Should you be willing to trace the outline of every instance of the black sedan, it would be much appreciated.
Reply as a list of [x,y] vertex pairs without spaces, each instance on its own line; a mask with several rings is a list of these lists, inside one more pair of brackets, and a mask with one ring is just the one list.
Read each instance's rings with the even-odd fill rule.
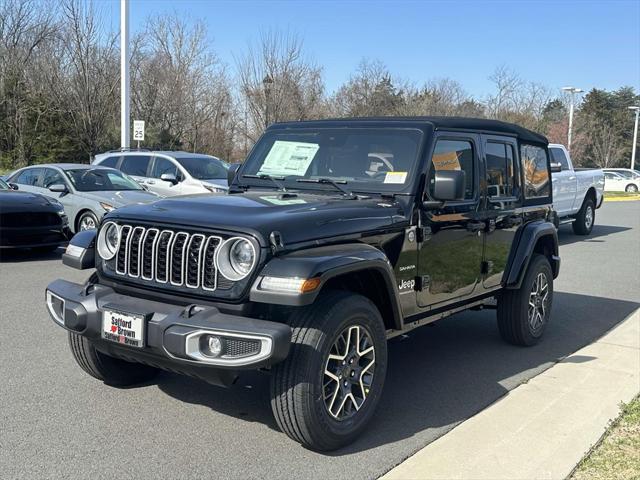
[[67,243],[70,235],[67,218],[62,205],[57,201],[38,194],[18,191],[4,181],[0,179],[0,249],[17,248],[34,248],[44,251],[53,250],[59,246]]

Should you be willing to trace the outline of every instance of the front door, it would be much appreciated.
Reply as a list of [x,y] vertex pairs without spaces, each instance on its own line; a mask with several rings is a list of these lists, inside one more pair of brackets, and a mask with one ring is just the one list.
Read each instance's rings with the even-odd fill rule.
[[522,201],[522,193],[519,167],[517,142],[509,137],[487,136],[482,137],[485,161],[485,216],[487,223],[484,252],[483,285],[486,289],[492,289],[500,285],[510,251],[514,242],[514,237],[518,229],[523,222]]
[[481,269],[484,231],[485,227],[479,207],[480,198],[479,185],[479,153],[480,137],[474,134],[452,133],[442,132],[436,137],[427,176],[425,199],[434,200],[432,193],[434,173],[439,170],[461,170],[465,172],[465,192],[463,200],[445,203],[440,208],[421,211],[421,239],[418,264],[420,289],[418,293],[418,303],[420,307],[440,307],[465,298],[473,293],[481,282]]

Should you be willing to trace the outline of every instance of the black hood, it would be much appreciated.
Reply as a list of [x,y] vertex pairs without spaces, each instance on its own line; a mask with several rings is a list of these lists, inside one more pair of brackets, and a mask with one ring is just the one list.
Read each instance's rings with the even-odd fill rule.
[[0,190],[0,213],[40,212],[58,212],[62,210],[61,205],[52,203],[44,196],[39,194],[28,192],[24,192],[12,190]]
[[371,231],[400,226],[408,221],[404,206],[397,200],[375,196],[364,199],[347,199],[334,194],[309,193],[285,194],[281,192],[263,190],[231,195],[216,195],[205,194],[168,198],[146,205],[132,205],[120,208],[108,215],[108,218],[117,218],[166,225],[176,225],[206,229],[216,229],[252,233],[261,238],[264,244],[272,231],[279,231],[285,245]]

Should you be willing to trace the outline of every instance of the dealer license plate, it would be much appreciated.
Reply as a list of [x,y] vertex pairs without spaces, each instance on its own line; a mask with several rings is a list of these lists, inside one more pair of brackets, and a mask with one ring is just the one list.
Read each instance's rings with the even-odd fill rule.
[[128,346],[140,348],[144,347],[144,331],[145,319],[144,315],[135,314],[122,312],[114,310],[103,310],[102,329],[101,334],[102,338]]

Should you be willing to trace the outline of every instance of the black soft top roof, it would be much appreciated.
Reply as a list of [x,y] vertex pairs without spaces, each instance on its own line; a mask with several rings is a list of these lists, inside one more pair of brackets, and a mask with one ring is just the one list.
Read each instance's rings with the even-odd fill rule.
[[317,127],[344,127],[347,123],[352,125],[375,124],[381,126],[388,125],[419,126],[428,124],[435,130],[468,130],[517,136],[522,141],[548,145],[547,137],[515,124],[495,120],[487,119],[460,117],[428,116],[406,117],[398,116],[376,117],[342,118],[293,122],[285,122],[272,125],[269,129]]

